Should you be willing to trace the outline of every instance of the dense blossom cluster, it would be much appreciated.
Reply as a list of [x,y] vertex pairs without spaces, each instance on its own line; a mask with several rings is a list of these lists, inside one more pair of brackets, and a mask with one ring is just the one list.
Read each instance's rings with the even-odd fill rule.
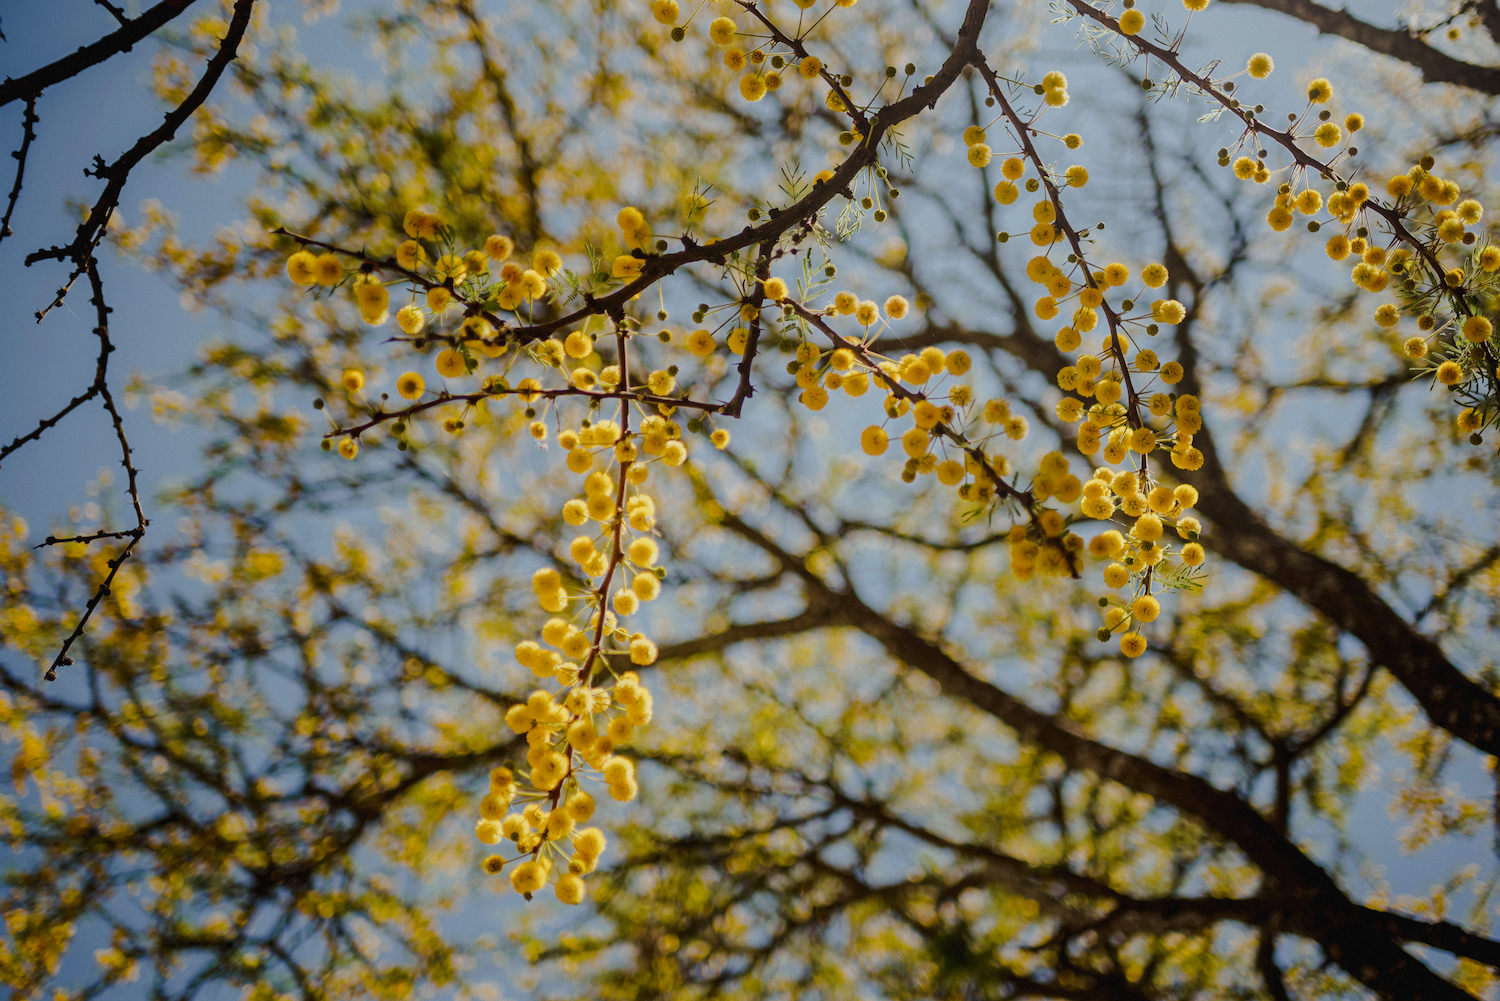
[[[532,579],[538,607],[551,616],[515,658],[545,685],[508,711],[505,722],[527,742],[526,769],[496,768],[480,808],[479,840],[511,847],[483,863],[528,896],[551,880],[563,902],[578,903],[606,840],[593,826],[593,782],[621,801],[637,795],[634,764],[619,752],[652,717],[651,695],[629,668],[653,664],[657,646],[625,622],[662,592],[653,499],[645,490],[652,464],[676,468],[688,460],[687,434],[703,429],[718,449],[730,441],[715,419],[739,414],[762,335],[794,342],[795,402],[820,412],[837,392],[854,399],[879,390],[885,418],[856,436],[868,457],[895,451],[905,483],[929,476],[953,492],[960,520],[1010,512],[1010,568],[1017,577],[1080,576],[1091,557],[1106,588],[1098,636],[1132,658],[1147,650],[1146,627],[1162,614],[1162,592],[1200,586],[1206,557],[1191,476],[1206,460],[1194,442],[1204,406],[1183,367],[1152,340],[1162,330],[1190,321],[1192,308],[1167,292],[1173,277],[1161,262],[1100,259],[1092,230],[1069,219],[1067,195],[1090,183],[1086,167],[1056,161],[1084,145],[1082,136],[1043,119],[1068,115],[1068,77],[1054,69],[1033,80],[997,74],[979,53],[967,57],[984,81],[992,119],[963,129],[964,161],[993,178],[993,198],[1007,226],[997,240],[1031,245],[1024,275],[1037,287],[1031,309],[1067,362],[1057,369],[1055,414],[1081,464],[1054,449],[1025,470],[1029,419],[965,379],[974,363],[964,350],[932,346],[892,356],[878,350],[883,333],[921,310],[896,289],[871,298],[818,281],[771,274],[775,259],[810,260],[821,209],[835,194],[846,203],[836,231],[843,237],[898,195],[870,135],[882,107],[915,82],[916,67],[889,68],[860,101],[857,78],[814,49],[812,29],[854,0],[836,0],[815,19],[774,17],[758,4],[726,4],[718,17],[696,7],[685,23],[675,0],[653,0],[651,14],[681,43],[697,19],[742,101],[773,98],[790,75],[819,90],[826,108],[845,122],[830,166],[770,215],[802,220],[761,242],[715,253],[716,237],[661,236],[690,230],[702,199],[691,199],[682,220],[655,228],[633,205],[618,210],[615,247],[590,247],[587,264],[572,269],[556,251],[535,247],[525,261],[511,237],[496,233],[469,246],[432,211],[413,207],[400,222],[405,235],[384,258],[300,237],[286,272],[300,286],[346,289],[366,324],[396,323],[406,347],[433,354],[430,375],[411,369],[394,380],[397,408],[369,397],[362,370],[341,373],[349,418],[335,423],[326,443],[346,459],[357,457],[361,435],[385,424],[405,449],[420,419],[435,412],[445,433],[461,435],[471,414],[504,397],[521,405],[531,436],[555,442],[583,490],[560,503],[563,520],[581,531],[568,542],[566,567],[543,566]],[[1493,328],[1479,307],[1500,292],[1500,251],[1477,230],[1485,210],[1437,172],[1431,157],[1387,181],[1383,201],[1351,165],[1361,114],[1332,118],[1333,84],[1319,77],[1307,86],[1307,105],[1286,129],[1273,129],[1229,82],[1192,73],[1153,34],[1141,9],[1068,0],[1071,15],[1116,39],[1121,57],[1150,56],[1244,127],[1219,160],[1249,184],[1278,183],[1266,220],[1273,230],[1332,228],[1326,255],[1353,263],[1351,281],[1367,293],[1389,297],[1374,310],[1375,324],[1389,331],[1412,318],[1419,333],[1399,341],[1401,352],[1460,402],[1459,429],[1476,434],[1499,417]],[[706,261],[721,267],[734,295],[694,311],[695,329],[646,335],[639,294],[688,264]],[[728,372],[730,355],[739,357],[743,392],[727,404],[694,393]],[[1257,52],[1243,71],[1254,81],[1273,74],[1272,57]],[[866,193],[829,187],[857,177]],[[686,407],[696,415],[685,429],[675,417]],[[1184,0],[1189,13],[1206,9],[1208,0]],[[567,410],[568,400],[586,404],[587,417]]]

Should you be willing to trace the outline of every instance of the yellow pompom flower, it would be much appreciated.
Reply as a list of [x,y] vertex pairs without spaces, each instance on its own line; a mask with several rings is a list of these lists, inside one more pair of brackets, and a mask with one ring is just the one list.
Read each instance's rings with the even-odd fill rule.
[[1464,375],[1463,370],[1460,364],[1450,360],[1440,364],[1436,371],[1437,381],[1446,386],[1453,386],[1463,381]]
[[1154,542],[1161,539],[1164,530],[1161,518],[1152,513],[1146,513],[1137,518],[1131,534],[1140,542]]
[[1147,645],[1145,638],[1138,633],[1130,632],[1120,636],[1120,645],[1121,653],[1128,658],[1138,657],[1145,652]]
[[1178,300],[1172,299],[1156,300],[1152,305],[1151,310],[1152,317],[1156,322],[1170,325],[1175,325],[1182,322],[1186,314],[1185,307]]
[[629,655],[632,663],[642,666],[646,666],[654,663],[658,655],[658,649],[655,643],[643,636],[638,636],[632,639],[629,645]]
[[1167,268],[1158,263],[1153,263],[1145,266],[1141,272],[1141,280],[1148,288],[1158,288],[1166,283],[1168,276]]
[[363,388],[365,381],[362,371],[355,369],[346,369],[342,374],[341,379],[341,383],[346,391],[351,392],[358,392]]
[[435,362],[435,368],[440,375],[446,378],[453,378],[466,374],[466,363],[463,355],[459,350],[447,349],[438,353]]
[[421,309],[413,304],[408,304],[397,311],[396,318],[398,326],[405,334],[412,335],[419,333],[425,324],[425,316]]
[[318,285],[325,286],[335,285],[344,278],[344,266],[336,254],[330,252],[319,255],[313,264],[315,281]]
[[1325,78],[1316,78],[1309,84],[1307,94],[1309,102],[1316,104],[1325,103],[1331,99],[1333,92],[1332,84]]
[[420,373],[409,371],[398,377],[396,385],[398,395],[405,399],[414,400],[422,396],[425,389],[425,383]]
[[357,456],[359,449],[359,444],[353,437],[345,437],[338,442],[337,450],[341,457],[347,460],[352,460]]
[[574,836],[574,851],[578,856],[589,859],[596,859],[601,856],[607,845],[605,835],[597,828],[590,827],[579,830]]
[[861,434],[860,441],[862,450],[867,454],[873,456],[878,456],[887,451],[889,444],[889,438],[887,432],[882,428],[876,425],[870,425]]
[[1153,622],[1160,616],[1160,604],[1157,598],[1150,595],[1143,595],[1138,597],[1132,602],[1131,611],[1137,621],[1145,623]]
[[762,75],[751,73],[741,78],[739,85],[740,94],[746,101],[756,102],[763,98],[767,91],[766,81]]
[[484,244],[484,252],[487,257],[498,262],[504,261],[511,256],[514,250],[514,242],[509,236],[494,234],[487,238]]
[[543,275],[533,269],[526,269],[520,276],[519,284],[521,291],[526,299],[538,299],[545,295],[547,286]]
[[653,0],[651,7],[653,15],[658,22],[669,25],[676,22],[680,13],[678,3],[674,0]]
[[734,21],[728,17],[722,16],[714,19],[710,24],[708,33],[710,40],[714,45],[722,47],[730,44],[736,35],[737,27]]
[[1467,317],[1462,324],[1462,334],[1468,341],[1477,343],[1489,340],[1492,334],[1492,323],[1486,318],[1478,315]]
[[1252,78],[1259,79],[1267,78],[1274,71],[1274,61],[1268,53],[1259,52],[1252,55],[1247,62],[1247,71]]
[[1145,24],[1145,15],[1138,9],[1132,8],[1122,13],[1119,20],[1119,26],[1121,33],[1130,36],[1138,34],[1143,28]]
[[555,886],[555,893],[560,902],[570,905],[575,905],[581,902],[585,895],[585,884],[583,878],[578,874],[570,872],[560,876]]
[[286,265],[286,270],[289,278],[299,285],[308,286],[317,283],[317,273],[316,269],[317,259],[313,254],[305,250],[300,250],[289,256]]
[[986,144],[981,142],[969,146],[966,154],[968,163],[975,168],[982,168],[988,165],[992,156],[992,149]]
[[516,892],[524,895],[535,892],[545,885],[547,876],[547,871],[540,862],[533,860],[522,863],[512,870],[510,877],[512,885]]

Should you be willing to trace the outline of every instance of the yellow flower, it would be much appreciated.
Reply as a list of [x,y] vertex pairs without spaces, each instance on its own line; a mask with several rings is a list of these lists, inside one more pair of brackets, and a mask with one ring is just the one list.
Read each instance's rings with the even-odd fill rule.
[[314,265],[315,280],[318,285],[327,286],[335,285],[343,279],[344,271],[342,263],[336,254],[330,252],[319,255],[315,260]]
[[730,18],[722,16],[713,20],[709,26],[709,38],[713,44],[721,47],[730,44],[733,40],[737,30],[735,22]]
[[1151,307],[1152,318],[1157,322],[1169,325],[1175,325],[1182,322],[1185,317],[1185,308],[1182,303],[1174,299],[1156,300]]
[[540,889],[546,883],[547,871],[540,862],[533,860],[522,863],[512,870],[510,878],[513,887],[517,893],[524,894],[532,893]]
[[1143,595],[1132,601],[1131,612],[1137,621],[1149,623],[1157,619],[1160,613],[1160,604],[1157,598],[1150,595]]
[[1274,61],[1268,53],[1259,52],[1252,55],[1247,62],[1247,71],[1252,78],[1263,79],[1269,76],[1274,71]]
[[398,395],[405,399],[414,400],[422,396],[425,389],[425,384],[421,375],[413,371],[409,371],[398,377],[396,385]]
[[509,236],[494,234],[487,238],[484,245],[484,253],[491,259],[501,263],[510,257],[514,250],[514,242]]
[[420,332],[425,323],[425,317],[421,309],[413,304],[408,304],[397,311],[396,319],[399,328],[408,335],[414,335]]
[[317,283],[317,273],[316,269],[317,259],[313,254],[305,250],[300,250],[289,256],[286,265],[288,277],[297,284],[307,286]]
[[575,905],[581,902],[585,895],[585,884],[581,876],[575,873],[569,872],[560,876],[555,887],[556,896],[563,904]]
[[715,343],[712,334],[706,329],[700,328],[691,332],[687,337],[685,344],[688,351],[697,356],[702,357],[712,353],[715,347]]
[[356,285],[354,291],[355,298],[362,317],[368,324],[377,325],[384,323],[388,316],[389,294],[385,286],[373,281]]

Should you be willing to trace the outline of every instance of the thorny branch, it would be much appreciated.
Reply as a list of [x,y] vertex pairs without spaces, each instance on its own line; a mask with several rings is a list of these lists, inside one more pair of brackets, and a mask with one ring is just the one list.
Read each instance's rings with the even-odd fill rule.
[[[146,133],[111,164],[96,156],[87,173],[105,180],[105,187],[68,244],[39,249],[25,257],[26,266],[49,260],[71,263],[72,270],[49,305],[35,313],[38,324],[63,300],[79,276],[86,278],[95,315],[93,334],[100,344],[92,383],[56,412],[0,448],[0,462],[35,440],[87,402],[98,399],[109,418],[119,450],[134,521],[132,527],[59,537],[49,535],[37,548],[67,543],[83,545],[106,540],[125,542],[107,562],[108,571],[85,604],[77,622],[44,674],[46,680],[55,680],[58,667],[74,663],[69,653],[101,601],[109,594],[117,574],[144,537],[149,524],[140,500],[138,474],[124,422],[115,401],[110,381],[109,360],[116,347],[110,337],[108,318],[110,313],[96,254],[133,168],[171,139],[207,99],[238,52],[256,0],[236,0],[227,31],[194,88],[158,127]],[[0,241],[11,234],[10,222],[21,194],[26,164],[40,119],[36,105],[46,87],[79,75],[145,39],[187,9],[196,0],[164,0],[137,18],[127,19],[121,9],[103,0],[98,2],[120,25],[119,29],[61,59],[21,76],[0,81],[0,107],[15,100],[25,100],[22,143],[12,155],[17,162],[15,177],[0,224]]]

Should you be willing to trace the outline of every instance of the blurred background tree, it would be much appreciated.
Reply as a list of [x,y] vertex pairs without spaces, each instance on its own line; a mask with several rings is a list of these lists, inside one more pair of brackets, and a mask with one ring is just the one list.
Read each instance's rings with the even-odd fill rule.
[[[567,558],[561,507],[577,481],[509,397],[463,409],[464,431],[374,429],[353,464],[318,450],[320,434],[359,415],[340,378],[361,369],[371,398],[429,357],[362,321],[346,295],[311,300],[286,282],[287,230],[341,247],[389,255],[409,209],[436,209],[465,248],[498,231],[584,267],[626,204],[673,232],[729,236],[795,200],[835,157],[848,122],[794,72],[771,98],[747,103],[706,36],[721,4],[707,6],[676,43],[646,4],[564,3],[529,10],[466,0],[347,5],[335,46],[305,42],[279,9],[246,0],[152,29],[155,91],[179,109],[230,37],[249,34],[176,146],[192,171],[234,190],[239,224],[205,237],[161,203],[84,233],[59,251],[93,283],[100,234],[213,314],[221,332],[179,376],[129,387],[164,421],[194,428],[202,456],[173,470],[119,548],[36,542],[113,530],[60,517],[44,531],[4,518],[1,707],[14,787],[0,803],[9,844],[0,971],[16,997],[888,997],[893,998],[1494,997],[1500,961],[1493,756],[1500,748],[1495,455],[1454,427],[1454,403],[1400,353],[1415,324],[1383,328],[1316,238],[1266,229],[1273,189],[1245,185],[1215,163],[1237,132],[1164,68],[1062,4],[765,4],[864,101],[891,67],[912,86],[945,64],[973,26],[986,64],[1026,82],[1063,68],[1072,98],[1044,127],[1079,134],[1091,184],[1066,196],[1102,260],[1162,261],[1186,317],[1157,337],[1203,402],[1202,469],[1172,474],[1197,488],[1210,572],[1202,586],[1167,594],[1140,658],[1097,639],[1100,560],[1086,556],[1080,580],[1013,576],[1006,514],[972,518],[951,492],[860,453],[860,429],[883,419],[879,392],[809,411],[792,370],[796,336],[767,327],[747,401],[722,452],[692,429],[685,467],[653,473],[665,592],[643,615],[661,653],[641,674],[657,693],[657,721],[640,736],[640,799],[599,814],[611,841],[582,908],[520,899],[481,867],[473,827],[489,771],[526,753],[502,716],[536,684],[511,652],[541,626],[530,575]],[[873,176],[823,213],[835,287],[915,306],[873,344],[881,353],[966,349],[977,398],[1005,398],[1032,433],[1002,449],[1023,489],[1043,453],[1061,449],[1081,479],[1091,467],[1058,411],[1057,371],[1072,361],[1037,315],[1024,268],[1034,250],[992,195],[1000,171],[966,164],[963,130],[982,125],[1003,152],[990,83],[972,68],[956,74],[936,107],[906,120]],[[1194,15],[1163,2],[1143,33],[1195,68],[1268,50],[1281,64],[1264,86],[1268,121],[1303,107],[1313,75],[1334,80],[1337,111],[1365,114],[1359,158],[1374,189],[1427,154],[1471,196],[1493,205],[1495,15],[1483,2],[1353,15],[1307,2],[1258,2]],[[683,337],[697,305],[739,300],[721,270],[686,268],[631,307],[644,332]],[[726,356],[678,373],[695,398],[726,400],[740,383],[736,359]],[[42,680],[72,633],[71,664]]]

